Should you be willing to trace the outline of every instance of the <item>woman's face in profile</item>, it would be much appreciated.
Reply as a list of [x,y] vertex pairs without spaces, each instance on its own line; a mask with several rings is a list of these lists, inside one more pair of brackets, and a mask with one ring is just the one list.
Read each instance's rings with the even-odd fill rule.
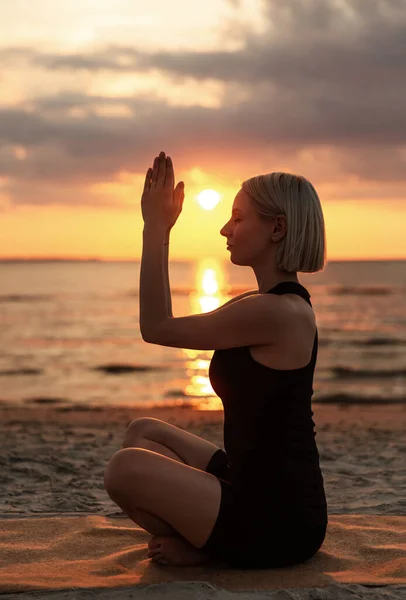
[[228,251],[230,252],[230,260],[240,265],[250,265],[253,260],[267,250],[269,251],[269,238],[271,231],[272,222],[265,223],[261,220],[253,207],[249,196],[241,189],[236,196],[233,203],[231,216],[229,220],[220,231],[220,234],[226,238],[226,243],[231,245]]

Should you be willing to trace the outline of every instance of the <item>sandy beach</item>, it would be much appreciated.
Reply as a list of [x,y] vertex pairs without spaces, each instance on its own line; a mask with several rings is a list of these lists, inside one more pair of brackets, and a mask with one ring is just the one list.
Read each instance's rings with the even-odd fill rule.
[[[50,405],[15,406],[0,404],[0,482],[0,518],[6,520],[29,517],[68,517],[84,515],[100,515],[107,518],[124,515],[109,497],[103,487],[104,469],[111,456],[120,448],[127,424],[133,419],[143,416],[154,417],[172,423],[223,447],[223,411],[201,411],[190,408],[177,409],[161,408],[140,410],[127,407],[59,407]],[[339,514],[406,515],[406,482],[405,453],[406,407],[401,405],[345,406],[315,404],[313,408],[317,442],[325,485],[329,515]],[[388,585],[383,587],[336,583],[332,585],[268,591],[267,598],[321,598],[377,598],[400,599],[406,592],[406,586]],[[210,584],[199,583],[201,576],[188,582],[179,581],[185,577],[179,574],[177,582],[154,585],[153,596],[149,585],[137,589],[137,597],[172,598],[175,588],[182,597],[194,598],[209,597],[224,600],[232,593]],[[57,592],[50,590],[5,594],[3,598],[33,600],[39,597],[49,600],[56,595],[71,600],[85,600],[89,595],[119,600],[132,596],[134,588],[116,589],[78,589]],[[260,593],[253,579],[244,598],[259,598]]]
[[[80,406],[69,409],[46,405],[36,406],[13,406],[2,404],[0,408],[0,482],[0,516],[4,518],[42,513],[89,513],[105,515],[121,512],[108,496],[103,487],[103,475],[105,467],[113,454],[120,449],[127,424],[136,417],[147,416],[166,421],[202,437],[223,448],[223,411],[201,411],[190,408],[177,409],[161,408],[142,410],[129,407],[92,407]],[[394,515],[406,515],[406,479],[405,456],[406,406],[400,405],[341,406],[314,404],[313,408],[317,442],[325,485],[329,514],[342,513],[366,513]]]

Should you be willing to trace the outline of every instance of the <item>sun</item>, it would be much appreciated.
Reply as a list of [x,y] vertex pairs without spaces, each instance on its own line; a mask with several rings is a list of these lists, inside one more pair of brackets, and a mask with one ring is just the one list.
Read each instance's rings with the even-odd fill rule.
[[199,193],[197,197],[197,201],[202,208],[206,210],[213,210],[218,204],[221,200],[221,195],[214,190],[210,189],[206,189]]

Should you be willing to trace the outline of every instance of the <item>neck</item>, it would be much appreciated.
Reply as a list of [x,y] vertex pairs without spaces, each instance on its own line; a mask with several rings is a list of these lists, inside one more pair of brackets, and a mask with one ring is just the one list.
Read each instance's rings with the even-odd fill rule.
[[293,273],[281,273],[271,276],[267,276],[263,278],[259,278],[257,277],[259,293],[264,293],[268,292],[271,288],[275,287],[278,283],[290,281],[300,283],[298,280],[297,275]]

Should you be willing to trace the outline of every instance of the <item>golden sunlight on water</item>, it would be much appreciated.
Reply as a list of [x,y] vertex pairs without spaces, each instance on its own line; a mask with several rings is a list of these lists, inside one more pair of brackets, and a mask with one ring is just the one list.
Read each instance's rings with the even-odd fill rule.
[[[190,295],[190,314],[198,314],[208,312],[216,309],[230,298],[224,296],[222,292],[230,287],[225,281],[225,274],[221,265],[216,259],[205,259],[197,263],[196,274],[196,291]],[[204,350],[182,349],[187,358],[186,365],[187,372],[190,382],[184,392],[192,398],[202,398],[192,403],[197,410],[222,410],[222,402],[215,393],[211,385],[208,373],[211,358],[214,350]]]

